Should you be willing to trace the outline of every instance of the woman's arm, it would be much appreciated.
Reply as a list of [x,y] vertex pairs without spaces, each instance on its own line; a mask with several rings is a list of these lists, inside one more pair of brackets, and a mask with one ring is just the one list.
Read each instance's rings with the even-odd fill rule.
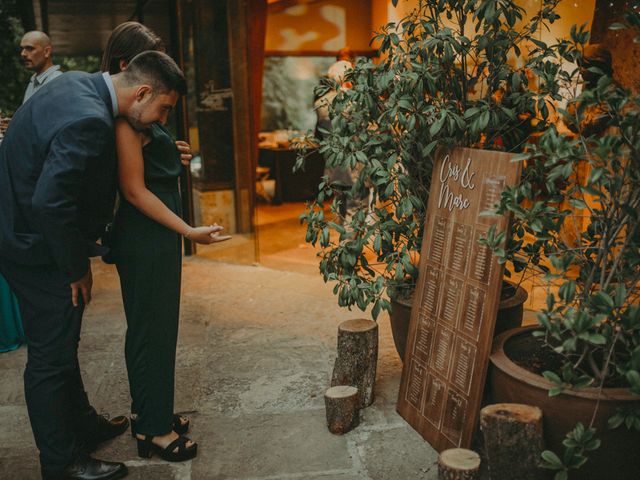
[[148,217],[170,229],[194,241],[207,244],[228,239],[230,237],[218,235],[222,227],[215,225],[207,227],[191,227],[172,211],[154,194],[148,190],[144,182],[144,163],[142,153],[142,135],[134,130],[125,119],[117,119],[115,128],[116,136],[116,145],[118,160],[118,173],[120,190],[125,199]]

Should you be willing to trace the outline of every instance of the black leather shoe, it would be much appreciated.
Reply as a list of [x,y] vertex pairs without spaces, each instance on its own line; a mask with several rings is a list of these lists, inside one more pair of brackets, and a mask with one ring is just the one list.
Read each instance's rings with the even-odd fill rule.
[[114,417],[113,419],[110,419],[106,416],[99,416],[97,424],[82,444],[80,450],[85,453],[91,453],[96,450],[100,443],[107,441],[120,435],[126,431],[129,425],[129,421],[127,417],[123,416]]
[[123,463],[98,460],[86,455],[81,455],[61,472],[51,473],[43,472],[42,476],[44,480],[114,480],[122,478],[126,476],[128,472],[127,468]]

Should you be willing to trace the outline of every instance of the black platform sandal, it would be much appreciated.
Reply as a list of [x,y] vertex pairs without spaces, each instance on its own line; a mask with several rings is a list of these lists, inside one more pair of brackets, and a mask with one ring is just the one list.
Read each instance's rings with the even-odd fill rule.
[[143,439],[137,438],[138,455],[142,458],[151,458],[155,452],[163,459],[170,462],[179,462],[189,460],[197,456],[197,443],[194,442],[192,446],[187,447],[187,443],[191,440],[181,434],[177,439],[172,442],[165,448],[153,443],[153,436],[147,436]]
[[[173,417],[172,430],[178,434],[178,435],[182,435],[187,433],[190,427],[190,420],[186,417],[179,414],[174,414]],[[131,431],[131,436],[135,439],[137,433],[135,425],[136,423],[136,418],[132,415],[130,419]]]

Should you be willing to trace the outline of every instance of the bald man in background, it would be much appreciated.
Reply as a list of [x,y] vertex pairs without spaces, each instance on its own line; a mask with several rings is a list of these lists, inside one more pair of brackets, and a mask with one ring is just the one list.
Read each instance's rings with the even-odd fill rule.
[[60,70],[60,66],[53,64],[52,57],[52,46],[49,36],[43,32],[39,31],[30,31],[25,34],[22,39],[20,45],[20,54],[25,68],[34,71],[24,95],[23,102],[25,102],[46,83],[62,75]]

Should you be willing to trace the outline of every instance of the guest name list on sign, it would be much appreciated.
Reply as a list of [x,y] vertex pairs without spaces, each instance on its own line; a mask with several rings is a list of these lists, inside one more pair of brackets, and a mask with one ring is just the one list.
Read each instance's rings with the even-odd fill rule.
[[499,231],[507,228],[507,216],[486,215],[498,202],[505,187],[516,182],[520,173],[520,164],[511,162],[511,154],[479,150],[458,148],[438,151],[433,175],[424,234],[418,287],[415,293],[397,410],[438,451],[454,447],[469,447],[480,405],[502,282],[502,269],[488,247],[480,245],[479,241],[494,224]]

